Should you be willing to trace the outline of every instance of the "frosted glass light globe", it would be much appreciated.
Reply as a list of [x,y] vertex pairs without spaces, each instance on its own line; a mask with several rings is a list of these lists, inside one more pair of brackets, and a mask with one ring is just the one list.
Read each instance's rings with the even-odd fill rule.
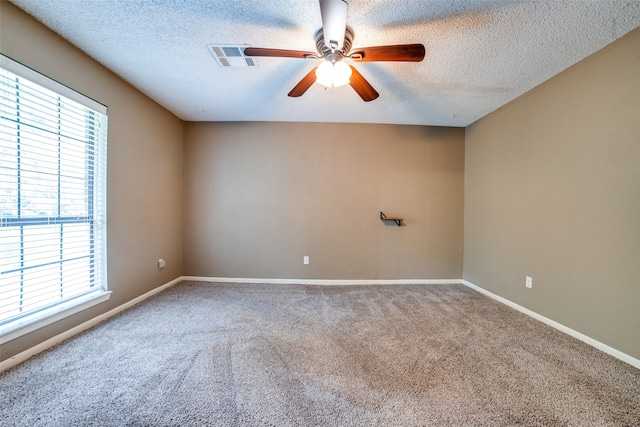
[[316,82],[327,87],[339,87],[348,84],[352,72],[351,67],[342,61],[338,61],[334,64],[329,61],[324,61],[316,70]]
[[334,87],[339,87],[348,84],[352,73],[351,67],[342,61],[339,61],[334,64],[333,71],[333,83]]
[[333,81],[333,65],[330,61],[326,61],[316,68],[316,75],[317,79],[316,82],[324,86],[328,87],[332,87]]

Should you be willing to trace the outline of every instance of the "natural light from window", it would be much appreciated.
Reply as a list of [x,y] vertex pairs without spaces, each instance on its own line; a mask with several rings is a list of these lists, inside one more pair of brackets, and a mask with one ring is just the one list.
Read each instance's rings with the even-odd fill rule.
[[107,119],[105,107],[5,57],[0,57],[0,204],[0,344],[108,298],[106,276],[106,144]]

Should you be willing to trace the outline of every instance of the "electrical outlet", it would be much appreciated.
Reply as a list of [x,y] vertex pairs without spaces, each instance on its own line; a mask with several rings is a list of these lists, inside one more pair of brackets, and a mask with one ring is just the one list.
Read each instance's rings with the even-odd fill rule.
[[528,276],[526,276],[525,282],[525,286],[528,288],[532,288],[532,277]]
[[304,256],[303,261],[304,264],[307,265],[309,264],[309,256]]
[[166,263],[164,259],[159,259],[158,262],[158,269],[163,269],[165,267]]

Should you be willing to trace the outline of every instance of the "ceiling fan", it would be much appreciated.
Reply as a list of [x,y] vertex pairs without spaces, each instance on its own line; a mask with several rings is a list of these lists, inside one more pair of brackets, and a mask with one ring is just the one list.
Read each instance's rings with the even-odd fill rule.
[[244,56],[274,57],[308,59],[325,59],[323,63],[309,72],[289,93],[289,97],[298,97],[302,95],[316,82],[329,87],[335,87],[349,84],[366,103],[377,98],[379,94],[363,76],[352,66],[342,61],[347,58],[357,62],[389,61],[410,62],[421,62],[425,55],[425,47],[421,44],[410,44],[379,46],[363,48],[358,48],[352,51],[353,31],[346,25],[348,6],[345,0],[319,0],[322,22],[322,26],[315,34],[317,53],[305,51],[251,47],[244,48]]

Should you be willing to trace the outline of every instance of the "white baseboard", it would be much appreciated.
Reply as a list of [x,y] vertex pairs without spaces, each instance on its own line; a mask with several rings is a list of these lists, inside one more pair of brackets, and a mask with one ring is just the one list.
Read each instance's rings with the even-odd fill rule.
[[53,337],[41,343],[5,360],[0,363],[0,372],[18,364],[43,351],[60,343],[88,329],[150,297],[182,281],[183,277],[179,277],[171,281],[140,296],[107,312],[102,314],[79,325]]
[[462,284],[538,320],[590,345],[622,361],[640,369],[640,360],[563,325],[482,288],[468,281],[460,279],[412,279],[384,280],[335,280],[313,279],[270,279],[213,277],[181,276],[130,301],[39,344],[0,363],[0,372],[18,364],[43,351],[94,326],[107,319],[178,283],[182,281],[200,281],[216,283],[290,284],[315,285],[365,285],[369,284],[384,285],[418,284],[431,285]]
[[497,295],[463,279],[461,283],[493,299],[536,319],[552,327],[592,346],[620,360],[640,369],[640,360],[585,335],[559,323]]
[[238,278],[216,277],[183,276],[183,280],[210,282],[217,283],[240,283],[263,284],[289,284],[312,285],[334,285],[338,286],[351,285],[391,285],[414,284],[432,285],[447,284],[462,284],[462,280],[458,279],[401,279],[363,280],[319,279],[279,279],[257,278]]

